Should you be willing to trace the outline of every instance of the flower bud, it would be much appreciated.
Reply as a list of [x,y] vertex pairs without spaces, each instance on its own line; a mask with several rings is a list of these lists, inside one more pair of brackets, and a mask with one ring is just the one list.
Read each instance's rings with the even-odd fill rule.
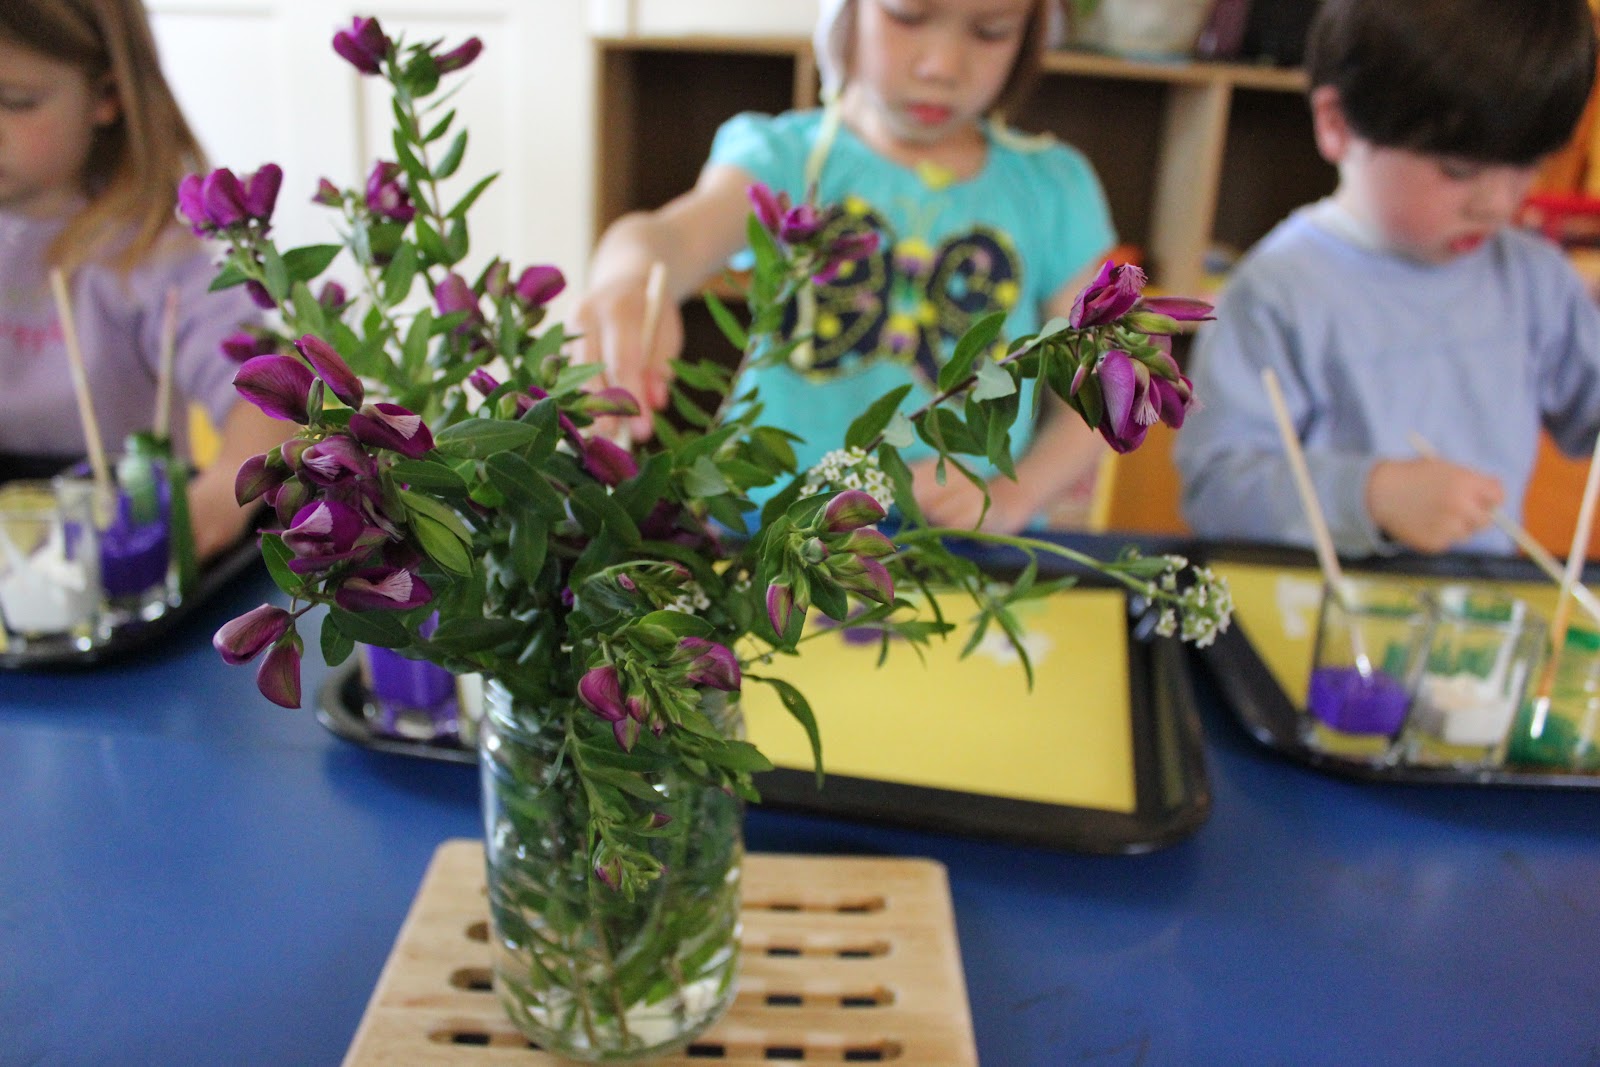
[[519,300],[524,304],[533,308],[543,307],[563,291],[566,285],[563,274],[558,268],[548,265],[535,265],[525,269],[516,282],[515,291]]
[[437,72],[442,75],[461,70],[472,63],[482,53],[483,45],[480,39],[474,35],[452,50],[437,57],[435,61]]
[[607,664],[589,669],[579,680],[577,690],[580,700],[602,719],[615,723],[627,717],[628,711],[623,701],[619,674],[614,666]]
[[341,190],[326,178],[321,178],[318,183],[317,190],[311,201],[324,206],[336,207],[342,204],[343,198]]
[[898,550],[896,545],[886,536],[875,529],[863,528],[851,532],[846,538],[835,543],[835,547],[842,552],[874,558],[880,558],[892,555]]
[[787,584],[775,582],[768,586],[766,603],[769,620],[775,632],[781,637],[786,634],[797,617],[803,621],[806,607],[797,603],[793,589]]
[[435,286],[434,296],[435,306],[441,316],[465,312],[466,316],[464,326],[481,318],[478,297],[466,280],[458,274],[451,272]]
[[747,196],[757,218],[764,229],[776,236],[781,229],[783,218],[789,207],[788,196],[783,193],[776,193],[762,182],[751,183],[747,190]]
[[640,406],[632,393],[623,388],[614,386],[600,389],[594,392],[585,394],[577,400],[575,406],[587,414],[595,416],[628,416],[640,414]]
[[864,491],[851,489],[840,492],[829,502],[823,514],[824,529],[829,532],[845,532],[876,523],[885,517],[886,511],[877,500]]
[[295,343],[296,347],[339,400],[351,408],[360,408],[364,398],[364,389],[359,379],[331,345],[314,335],[306,334]]
[[245,291],[255,306],[262,310],[271,311],[277,309],[277,303],[267,288],[260,282],[254,279],[247,279],[244,284]]
[[203,178],[197,174],[188,174],[180,181],[177,192],[178,211],[181,217],[188,221],[192,232],[198,237],[211,232],[214,228],[206,208],[202,190]]
[[242,365],[233,380],[236,391],[271,417],[305,425],[309,421],[308,396],[315,379],[311,369],[299,360],[288,356],[273,354],[253,357]]
[[348,302],[348,296],[346,291],[340,283],[334,280],[329,280],[324,283],[317,297],[318,304],[327,311],[337,314]]
[[742,675],[737,658],[727,646],[702,638],[690,636],[679,640],[679,650],[693,656],[685,679],[688,684],[710,687],[729,692],[738,692],[742,683]]
[[240,665],[252,659],[268,646],[278,641],[291,627],[293,619],[285,609],[271,605],[263,604],[223,625],[213,637],[213,645],[225,662],[231,665]]
[[234,490],[236,502],[242,507],[254,501],[283,483],[290,473],[280,457],[269,454],[258,454],[247,459],[236,473]]
[[495,377],[482,367],[478,367],[471,372],[467,379],[468,383],[481,394],[486,397],[492,394],[501,384]]
[[640,730],[640,722],[632,717],[626,717],[612,723],[613,733],[617,743],[623,751],[630,751],[637,740]]
[[301,680],[300,673],[301,649],[296,638],[291,637],[274,645],[258,667],[256,679],[258,690],[270,701],[282,707],[296,709],[301,706]]
[[336,53],[353,65],[363,74],[374,75],[381,73],[381,64],[386,59],[391,48],[391,42],[383,32],[377,18],[355,17],[349,29],[339,31],[334,35],[332,46]]
[[236,330],[223,338],[218,347],[222,354],[232,361],[241,364],[258,355],[273,354],[276,350],[276,342],[273,337],[244,330]]
[[1069,322],[1072,327],[1082,329],[1109,323],[1121,317],[1138,303],[1146,278],[1141,268],[1133,264],[1117,265],[1107,260],[1094,280],[1079,293],[1069,314]]
[[892,603],[894,599],[894,584],[886,568],[875,559],[868,557],[854,557],[861,564],[861,573],[853,576],[841,576],[839,580],[842,586],[867,598],[882,604]]
[[1191,321],[1205,321],[1214,319],[1214,308],[1210,303],[1197,299],[1182,297],[1156,297],[1144,299],[1141,303],[1142,309],[1180,322]]
[[816,564],[821,562],[829,556],[829,549],[820,538],[812,537],[802,543],[799,555],[807,564]]
[[638,474],[637,462],[630,452],[606,438],[594,437],[583,441],[583,463],[585,468],[595,479],[608,486],[616,486]]

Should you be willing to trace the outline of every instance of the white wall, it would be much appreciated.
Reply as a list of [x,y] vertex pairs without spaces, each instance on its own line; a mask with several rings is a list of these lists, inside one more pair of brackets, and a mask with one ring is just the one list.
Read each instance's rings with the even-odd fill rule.
[[[471,132],[465,164],[446,186],[447,199],[492,170],[501,175],[472,212],[474,247],[469,270],[498,254],[516,266],[554,262],[576,283],[583,277],[593,224],[593,52],[587,38],[584,0],[381,0],[360,6],[316,0],[147,0],[168,78],[213,163],[244,174],[271,160],[286,171],[275,224],[280,246],[337,241],[336,212],[309,203],[320,176],[342,186],[360,184],[376,158],[390,158],[388,99],[375,80],[363,78],[331,50],[331,37],[357,14],[377,16],[388,34],[416,41],[442,36],[449,45],[476,34],[487,46],[475,64],[446,82],[460,87],[448,105]],[[555,308],[562,314],[571,292]]]

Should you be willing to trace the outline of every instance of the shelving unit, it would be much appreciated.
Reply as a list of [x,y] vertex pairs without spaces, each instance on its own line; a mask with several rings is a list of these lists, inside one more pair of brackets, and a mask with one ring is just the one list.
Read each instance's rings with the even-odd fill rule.
[[[1203,289],[1203,260],[1213,242],[1244,250],[1294,207],[1332,190],[1335,171],[1318,158],[1312,140],[1301,71],[1232,64],[1139,61],[1064,50],[1047,56],[1040,84],[1014,123],[1023,130],[1050,132],[1086,153],[1102,178],[1122,240],[1143,246],[1156,283],[1176,293]],[[657,206],[693,184],[719,123],[741,110],[774,112],[817,104],[817,77],[808,39],[799,36],[741,37],[598,36],[596,233],[626,211]]]

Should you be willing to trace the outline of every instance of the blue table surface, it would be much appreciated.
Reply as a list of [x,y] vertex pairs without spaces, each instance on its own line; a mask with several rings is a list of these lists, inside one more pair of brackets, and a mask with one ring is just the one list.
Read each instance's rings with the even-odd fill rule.
[[[1326,776],[1278,758],[1247,740],[1202,678],[1200,691],[1214,808],[1192,838],[1151,855],[1112,857],[1061,853],[758,809],[747,820],[752,850],[934,857],[948,867],[980,1058],[989,1067],[1071,1064],[1596,1063],[1600,1053],[1600,793],[1362,784]],[[337,1064],[347,1047],[433,850],[447,838],[481,835],[474,769],[370,752],[329,736],[310,714],[272,707],[254,691],[252,670],[224,666],[208,646],[214,627],[272,592],[259,567],[174,631],[162,649],[88,671],[0,673],[0,1064]],[[310,651],[305,677],[308,706],[328,671]]]

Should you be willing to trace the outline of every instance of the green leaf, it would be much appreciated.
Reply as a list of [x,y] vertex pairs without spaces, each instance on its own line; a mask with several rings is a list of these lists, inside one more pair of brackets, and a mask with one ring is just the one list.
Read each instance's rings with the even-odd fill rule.
[[480,418],[454,424],[439,431],[435,436],[436,447],[446,455],[468,458],[485,458],[499,452],[516,451],[534,444],[540,435],[539,428],[524,421],[515,421]]
[[307,282],[319,276],[332,262],[342,250],[342,246],[334,244],[323,244],[293,248],[284,253],[282,258],[290,278],[295,281]]
[[334,623],[331,616],[324,617],[320,630],[320,645],[324,662],[330,667],[335,667],[344,662],[354,650],[354,640]]
[[890,391],[877,399],[859,416],[851,423],[845,436],[845,447],[850,448],[865,448],[887,427],[899,410],[900,405],[913,387],[912,383],[907,383]]
[[980,401],[995,399],[1015,394],[1017,390],[1017,385],[1005,368],[1001,367],[989,360],[984,360],[979,366],[977,372],[977,382],[970,394],[972,399]]
[[208,291],[214,292],[237,286],[244,283],[248,276],[236,264],[230,263],[220,269],[209,285]]
[[425,219],[418,217],[414,222],[417,245],[425,257],[435,263],[449,263],[449,253],[444,241],[437,230]]
[[913,491],[913,480],[909,469],[895,447],[886,442],[879,446],[877,453],[881,467],[893,487],[896,507],[914,525],[927,526],[927,522],[916,501]]
[[484,464],[485,471],[491,484],[502,492],[508,500],[520,507],[546,516],[558,518],[564,513],[564,500],[535,466],[516,453],[500,453],[489,457]]
[[728,485],[717,465],[708,456],[700,456],[684,474],[684,483],[686,491],[692,496],[702,498],[717,496],[728,492]]
[[483,192],[498,178],[498,172],[494,172],[475,183],[468,191],[448,212],[447,216],[453,218],[460,218],[464,217]]
[[460,654],[484,651],[522,638],[526,625],[514,619],[455,617],[444,618],[428,640],[429,645],[440,650]]
[[456,111],[452,109],[420,138],[423,143],[431,143],[437,140],[445,134],[456,116]]
[[591,510],[612,533],[630,547],[638,546],[642,538],[635,523],[620,504],[596,484],[586,483],[577,486],[574,490],[574,499],[578,500]]
[[389,468],[389,473],[393,480],[415,489],[466,493],[468,484],[452,467],[440,463],[423,460],[400,459]]
[[443,568],[459,575],[470,575],[472,570],[472,558],[463,542],[444,524],[426,514],[411,512],[411,527],[423,551]]
[[952,389],[969,375],[977,358],[992,345],[998,336],[1006,318],[1006,311],[995,311],[978,319],[959,340],[951,357],[939,371],[938,386],[941,392]]
[[385,268],[381,280],[383,300],[388,306],[394,306],[405,300],[411,289],[419,267],[418,257],[416,247],[409,243],[402,243],[393,258]]
[[883,442],[897,448],[903,448],[912,445],[915,439],[915,432],[914,427],[909,418],[903,412],[896,412],[883,431]]
[[395,613],[378,611],[355,613],[332,605],[329,610],[328,619],[353,640],[386,648],[402,648],[414,643],[414,639]]
[[288,561],[293,558],[293,553],[284,543],[280,535],[274,534],[263,534],[260,539],[261,553],[270,573],[278,587],[285,592],[295,595],[304,587],[304,579],[288,568]]
[[744,328],[720,298],[707,289],[703,295],[706,305],[719,329],[735,349],[742,352],[748,347],[748,337]]
[[442,526],[462,542],[470,543],[472,535],[460,516],[447,505],[414,491],[402,488],[397,491],[402,503],[412,515],[425,515]]
[[735,771],[747,773],[763,772],[774,769],[771,761],[752,744],[742,741],[731,740],[716,744],[708,744],[702,753],[707,762]]
[[452,176],[460,166],[467,144],[468,138],[468,131],[464,129],[459,132],[442,159],[434,168],[433,173],[434,180],[443,180]]
[[524,515],[518,517],[512,525],[510,536],[510,561],[514,571],[521,580],[530,584],[536,581],[544,565],[548,553],[549,527],[543,520],[535,516]]
[[800,724],[807,734],[813,754],[817,788],[822,788],[824,781],[824,773],[821,736],[813,711],[803,694],[791,684],[778,678],[745,674],[746,678],[767,684],[775,690],[785,707]]
[[281,304],[288,295],[290,283],[289,271],[285,262],[271,242],[265,242],[261,250],[264,274],[264,284],[274,300]]

